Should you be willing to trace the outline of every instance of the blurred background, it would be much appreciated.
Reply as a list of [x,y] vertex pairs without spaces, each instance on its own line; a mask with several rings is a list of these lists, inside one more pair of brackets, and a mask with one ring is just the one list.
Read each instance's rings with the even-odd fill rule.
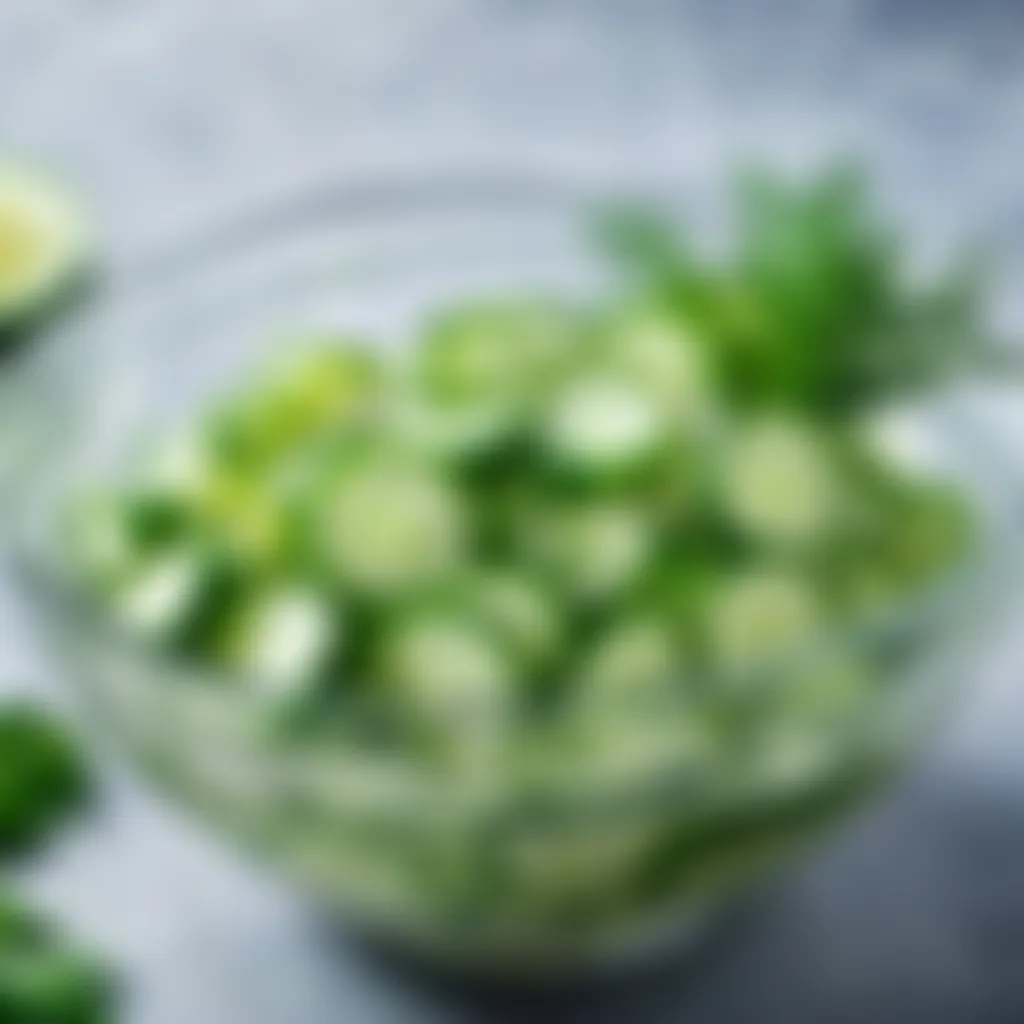
[[[1005,317],[1016,321],[1015,285],[1024,273],[1024,203],[1020,155],[1024,132],[1024,4],[1016,0],[307,0],[147,0],[6,0],[0,8],[0,148],[43,159],[77,182],[97,212],[110,271],[329,182],[366,183],[472,171],[556,175],[596,191],[694,190],[741,156],[801,167],[835,151],[863,155],[885,197],[926,241],[976,233],[997,243],[1003,252]],[[913,776],[693,960],[671,964],[623,989],[521,1001],[456,993],[404,978],[338,941],[288,895],[118,776],[100,813],[27,873],[32,894],[115,961],[131,981],[124,1017],[131,1024],[304,1024],[489,1020],[652,1021],[1009,1022],[1024,1019],[1024,765],[1021,758],[1023,642],[1011,616],[978,673],[952,731]],[[57,689],[59,682],[5,587],[0,599],[0,668],[5,682]],[[1011,399],[984,409],[1010,438],[1024,437],[1024,420]]]

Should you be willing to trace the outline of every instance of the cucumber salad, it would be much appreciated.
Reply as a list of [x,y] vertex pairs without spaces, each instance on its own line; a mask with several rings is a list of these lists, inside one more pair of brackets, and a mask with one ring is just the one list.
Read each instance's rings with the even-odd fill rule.
[[[330,835],[358,833],[358,807],[410,806],[419,785],[476,807],[545,807],[550,800],[623,798],[630,813],[612,828],[589,817],[572,830],[547,827],[517,832],[486,855],[450,841],[430,848],[364,846],[358,894],[409,889],[428,874],[433,899],[450,883],[461,893],[508,890],[508,914],[555,913],[581,919],[663,879],[692,822],[724,801],[807,794],[846,757],[890,681],[876,653],[848,641],[852,629],[886,618],[955,571],[973,541],[971,509],[956,488],[888,450],[873,427],[880,411],[978,362],[986,352],[969,267],[925,284],[906,271],[854,175],[840,170],[798,187],[758,174],[740,185],[733,245],[726,256],[705,256],[653,214],[621,210],[601,220],[601,240],[622,265],[622,287],[591,303],[534,295],[472,296],[427,316],[411,343],[395,348],[342,332],[283,339],[277,359],[168,436],[154,440],[117,481],[97,484],[68,510],[66,551],[79,585],[118,631],[197,670],[214,700],[237,700],[277,748],[308,754],[308,771],[334,798]],[[358,857],[322,829],[300,843],[308,870],[343,875]],[[654,811],[629,795],[668,777],[687,793]],[[361,757],[342,760],[357,732]]]

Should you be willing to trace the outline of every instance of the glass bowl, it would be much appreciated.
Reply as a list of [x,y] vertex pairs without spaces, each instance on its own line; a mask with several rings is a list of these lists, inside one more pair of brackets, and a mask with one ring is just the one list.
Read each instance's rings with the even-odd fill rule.
[[[470,743],[428,767],[381,749],[363,715],[322,723],[298,741],[238,686],[137,646],[109,626],[71,586],[56,538],[56,514],[77,488],[117,470],[140,446],[228,387],[287,333],[337,327],[400,342],[425,311],[453,298],[499,289],[589,295],[609,284],[582,231],[594,197],[552,182],[454,179],[426,184],[340,187],[287,203],[110,282],[84,318],[16,369],[4,415],[22,443],[5,464],[6,518],[16,566],[68,675],[131,761],[219,828],[257,849],[319,899],[375,933],[457,964],[516,973],[593,965],[687,934],[876,789],[913,750],[968,669],[1016,566],[1022,498],[997,443],[948,399],[907,415],[907,436],[975,499],[980,533],[969,558],[926,593],[762,670],[762,704],[708,734],[695,733],[685,707],[636,705],[622,710],[593,752],[557,730],[508,761]],[[852,668],[872,673],[862,700],[839,716],[818,708],[783,714],[794,681]]]

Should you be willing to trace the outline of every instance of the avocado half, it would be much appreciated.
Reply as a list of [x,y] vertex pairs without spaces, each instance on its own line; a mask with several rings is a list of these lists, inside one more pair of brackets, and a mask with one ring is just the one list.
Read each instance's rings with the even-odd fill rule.
[[0,164],[0,346],[5,347],[31,327],[38,326],[61,309],[84,282],[91,260],[91,235],[84,211],[70,191],[55,179],[42,172]]

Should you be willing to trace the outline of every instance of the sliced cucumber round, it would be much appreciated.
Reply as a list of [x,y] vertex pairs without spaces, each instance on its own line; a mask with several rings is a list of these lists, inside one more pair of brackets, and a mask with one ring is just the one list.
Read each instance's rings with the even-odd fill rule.
[[747,675],[762,666],[770,667],[773,659],[796,652],[800,645],[812,641],[824,620],[823,609],[811,585],[798,575],[782,570],[750,570],[722,581],[713,593],[707,613],[707,641],[716,669],[728,675]]
[[234,612],[217,647],[221,658],[228,669],[252,681],[261,693],[276,703],[290,703],[309,692],[323,674],[330,660],[340,652],[344,643],[344,621],[338,610],[309,588],[296,585],[281,585],[262,589],[248,596]]
[[86,496],[71,509],[65,525],[65,545],[70,566],[82,582],[104,594],[132,579],[139,569],[179,544],[186,537],[187,517],[185,508],[164,496],[147,492],[115,494],[109,491]]
[[635,382],[648,394],[657,400],[684,432],[697,430],[708,423],[715,401],[705,356],[694,333],[679,320],[657,311],[645,310],[622,318],[611,327],[603,358],[614,371]]
[[0,330],[14,329],[48,314],[59,304],[84,269],[89,258],[90,234],[83,211],[67,191],[55,181],[37,172],[18,167],[0,167]]
[[776,696],[775,717],[817,730],[832,730],[851,725],[867,704],[870,697],[875,691],[876,674],[867,658],[858,658],[851,654],[829,652],[821,656],[814,658],[782,683]]
[[141,482],[149,489],[168,494],[181,501],[190,502],[201,500],[212,479],[218,471],[217,458],[211,439],[201,424],[190,424],[182,429],[170,432],[149,455],[140,473]]
[[570,720],[540,735],[526,755],[521,767],[528,784],[546,791],[552,789],[568,797],[577,796],[603,798],[639,784],[665,780],[670,774],[682,771],[699,776],[714,768],[721,744],[718,727],[700,708],[668,709],[652,706],[626,713],[621,706],[606,705],[602,707],[575,708]]
[[384,684],[410,708],[429,720],[447,723],[458,729],[506,721],[515,703],[517,679],[507,653],[478,621],[443,610],[411,613],[396,621],[385,631],[378,660],[378,671]]
[[341,584],[368,595],[393,595],[429,584],[457,568],[463,557],[467,544],[465,514],[460,493],[444,476],[417,459],[385,453],[365,455],[340,462],[325,490],[324,508],[319,524],[321,549]]
[[622,593],[635,583],[652,563],[657,547],[656,529],[647,511],[641,507],[621,502],[606,501],[563,505],[538,509],[523,515],[518,528],[523,534],[522,547],[550,577],[562,593],[583,601],[604,601]]
[[968,546],[972,533],[971,510],[961,495],[948,485],[934,480],[905,485],[890,504],[890,518],[888,523],[887,552],[895,574],[906,584],[918,584],[955,562]]
[[124,498],[101,493],[79,502],[68,519],[66,531],[66,545],[67,555],[74,572],[90,586],[105,590],[127,576],[135,565],[139,556],[138,541]]
[[525,572],[509,569],[484,573],[471,581],[467,589],[469,599],[478,612],[525,665],[535,669],[548,663],[556,654],[562,641],[565,627],[561,610],[553,595],[534,578]]
[[521,437],[526,422],[567,361],[575,343],[575,333],[567,316],[542,304],[522,301],[473,305],[451,310],[438,319],[415,355],[407,395],[396,402],[397,417],[403,429],[444,458],[460,461],[493,455]]
[[572,380],[555,399],[541,428],[541,444],[550,459],[557,468],[574,476],[598,479],[630,473],[650,465],[662,451],[671,434],[669,422],[662,407],[645,389],[619,376],[599,374]]
[[381,405],[387,371],[368,343],[358,343],[345,339],[300,337],[283,340],[282,345],[294,350],[281,366],[267,373],[267,378],[233,402],[213,427],[219,451],[251,464],[274,458],[298,444],[338,428],[365,423]]
[[456,404],[501,401],[511,401],[522,407],[538,396],[567,363],[576,346],[577,333],[571,319],[562,311],[535,301],[481,303],[454,309],[439,317],[417,352],[417,378],[425,393],[435,399]]
[[503,449],[515,435],[520,418],[514,406],[504,402],[450,403],[439,402],[414,392],[399,396],[390,412],[389,421],[397,436],[410,446],[430,457],[458,465],[470,463],[489,457]]
[[577,682],[580,700],[590,704],[627,706],[652,699],[669,698],[681,685],[684,668],[684,657],[674,631],[669,623],[652,614],[638,614],[613,624],[604,630],[594,646],[584,658]]
[[210,558],[196,547],[181,547],[163,554],[148,563],[138,566],[131,581],[113,595],[114,613],[119,622],[131,632],[155,642],[163,643],[180,641],[196,622],[213,592],[216,573]]
[[726,515],[739,529],[754,539],[772,545],[805,546],[816,543],[834,531],[841,516],[843,498],[835,470],[818,430],[790,418],[775,417],[744,427],[727,452],[721,475],[722,498]]
[[144,468],[142,480],[150,495],[180,509],[181,514],[200,533],[218,537],[224,550],[231,552],[251,569],[264,569],[276,566],[284,557],[288,533],[286,502],[267,473],[232,459],[219,448],[216,437],[201,425],[195,425],[172,435],[157,451]]

